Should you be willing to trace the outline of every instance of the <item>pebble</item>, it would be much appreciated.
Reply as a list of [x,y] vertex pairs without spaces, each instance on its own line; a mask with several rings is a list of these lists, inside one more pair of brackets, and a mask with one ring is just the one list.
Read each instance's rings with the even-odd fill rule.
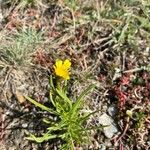
[[117,109],[115,104],[111,104],[113,105],[109,106],[108,110],[108,114],[113,117],[114,116],[117,114]]
[[28,126],[28,124],[27,123],[23,123],[22,126],[23,128],[27,128]]
[[99,124],[104,125],[102,126],[107,126],[103,128],[103,131],[106,137],[108,138],[112,138],[114,134],[118,132],[118,130],[115,124],[113,119],[105,113],[99,117]]
[[99,150],[106,150],[106,146],[104,144],[100,144],[99,146]]

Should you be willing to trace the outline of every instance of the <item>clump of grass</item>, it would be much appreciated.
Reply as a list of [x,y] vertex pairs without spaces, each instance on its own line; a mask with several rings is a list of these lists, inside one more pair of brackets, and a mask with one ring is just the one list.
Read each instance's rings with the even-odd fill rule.
[[3,5],[8,6],[13,6],[11,7],[17,6],[17,8],[22,8],[23,9],[29,6],[38,6],[38,4],[42,4],[42,0],[5,0],[5,2],[3,2]]
[[75,11],[78,7],[79,5],[77,4],[81,1],[77,0],[64,0],[65,5],[69,7],[71,9]]
[[8,42],[8,44],[4,44],[0,49],[1,60],[7,64],[10,65],[21,66],[25,66],[31,63],[31,56],[32,54],[42,41],[42,34],[41,32],[37,32],[36,30],[30,28],[28,29],[22,30],[22,31],[17,33],[17,34],[11,36],[9,39],[6,36],[6,41],[4,42]]

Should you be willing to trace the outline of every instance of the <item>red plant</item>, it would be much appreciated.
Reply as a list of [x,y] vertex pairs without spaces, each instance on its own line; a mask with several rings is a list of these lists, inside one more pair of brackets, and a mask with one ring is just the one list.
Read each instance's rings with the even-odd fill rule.
[[119,84],[115,87],[115,91],[117,96],[119,100],[119,105],[121,108],[125,105],[127,97],[127,92],[126,94],[123,90],[122,92],[122,86],[123,86],[127,85],[125,86],[129,85],[130,81],[130,77],[128,76],[123,75],[120,80]]
[[115,90],[117,96],[119,100],[119,106],[122,108],[125,104],[127,98],[126,94],[122,91],[121,91],[120,87],[116,87]]
[[123,85],[128,85],[130,81],[129,82],[129,77],[127,76],[123,76],[121,79],[120,84]]

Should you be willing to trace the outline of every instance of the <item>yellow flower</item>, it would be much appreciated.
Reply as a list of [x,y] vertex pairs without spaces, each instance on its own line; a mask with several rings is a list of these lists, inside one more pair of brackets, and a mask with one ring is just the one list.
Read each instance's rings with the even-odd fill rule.
[[54,66],[53,65],[55,72],[55,74],[60,77],[64,78],[66,80],[70,79],[69,72],[69,70],[71,66],[71,62],[67,59],[63,62],[62,60],[56,60],[56,62]]

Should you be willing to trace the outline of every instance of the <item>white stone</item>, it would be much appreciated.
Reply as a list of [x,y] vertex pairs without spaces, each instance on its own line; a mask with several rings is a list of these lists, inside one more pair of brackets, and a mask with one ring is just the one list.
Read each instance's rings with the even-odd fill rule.
[[116,115],[117,111],[116,105],[115,104],[111,104],[113,105],[109,106],[108,111],[109,115],[112,117]]
[[99,124],[104,125],[102,126],[107,126],[103,128],[103,131],[106,137],[108,138],[112,138],[114,134],[118,132],[118,130],[115,124],[114,125],[114,120],[109,116],[105,113],[99,117]]

